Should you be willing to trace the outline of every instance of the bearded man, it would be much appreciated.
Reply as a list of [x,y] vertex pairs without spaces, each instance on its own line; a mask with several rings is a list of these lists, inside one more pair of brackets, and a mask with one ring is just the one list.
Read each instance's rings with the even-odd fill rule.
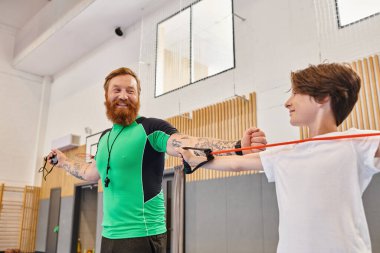
[[[104,85],[106,113],[109,120],[113,123],[113,127],[103,132],[99,140],[97,152],[94,159],[89,164],[85,163],[81,164],[70,160],[59,150],[52,150],[48,157],[51,162],[53,155],[57,157],[58,162],[57,166],[65,170],[74,176],[82,180],[93,181],[101,180],[103,188],[103,226],[101,246],[101,253],[111,252],[126,253],[138,252],[143,253],[166,253],[166,228],[164,199],[161,182],[163,177],[165,153],[172,156],[181,156],[176,150],[182,146],[201,147],[215,149],[231,149],[236,147],[237,141],[225,141],[208,138],[193,137],[179,133],[174,127],[164,120],[139,116],[141,86],[137,76],[131,69],[122,67],[111,72],[105,79]],[[245,132],[241,142],[242,146],[266,144],[265,134],[258,129],[250,128]]]

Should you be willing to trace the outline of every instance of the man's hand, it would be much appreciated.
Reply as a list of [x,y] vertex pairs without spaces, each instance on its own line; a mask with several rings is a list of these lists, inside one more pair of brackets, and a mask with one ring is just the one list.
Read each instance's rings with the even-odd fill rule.
[[47,157],[48,160],[50,164],[53,164],[53,160],[52,162],[53,157],[57,157],[56,158],[58,162],[57,164],[62,163],[62,162],[67,160],[67,159],[66,155],[59,150],[57,149],[52,149],[48,156]]
[[[243,136],[241,140],[241,147],[252,147],[266,145],[267,143],[266,137],[264,132],[257,128],[250,128],[245,131]],[[265,148],[261,148],[263,149],[257,149],[247,150],[241,151],[244,153],[242,154],[247,154],[259,152],[265,150]]]
[[68,159],[68,158],[64,153],[57,149],[52,149],[52,150],[47,157],[48,161],[52,164],[52,159],[55,155],[57,158],[57,167],[63,169],[75,177],[82,180],[91,181],[95,181],[99,180],[100,176],[98,171],[96,167],[96,162],[93,158],[89,164],[82,161],[78,162]]

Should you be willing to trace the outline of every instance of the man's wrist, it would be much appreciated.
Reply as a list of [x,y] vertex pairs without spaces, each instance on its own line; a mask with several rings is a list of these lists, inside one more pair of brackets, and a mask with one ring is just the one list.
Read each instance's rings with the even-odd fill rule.
[[[235,145],[235,149],[240,149],[241,148],[241,140],[238,140]],[[236,155],[243,155],[243,152],[240,150],[239,151],[235,151]]]

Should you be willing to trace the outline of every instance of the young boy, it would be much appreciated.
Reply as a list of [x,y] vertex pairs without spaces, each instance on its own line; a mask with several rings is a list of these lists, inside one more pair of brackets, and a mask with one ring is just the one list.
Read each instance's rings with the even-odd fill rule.
[[[219,156],[201,167],[212,169],[233,171],[252,170],[264,170],[269,181],[275,182],[279,209],[279,241],[277,252],[298,253],[346,253],[350,252],[371,253],[371,246],[368,229],[361,197],[374,174],[380,172],[380,159],[379,136],[323,141],[314,141],[268,149],[260,153],[255,153],[242,156]],[[289,110],[291,126],[308,126],[311,137],[333,136],[374,132],[354,129],[343,132],[337,132],[337,128],[348,115],[357,101],[360,88],[360,78],[348,65],[338,64],[328,64],[312,65],[303,70],[291,73],[292,89],[292,94],[284,106]],[[194,156],[189,151],[180,149],[182,156],[192,167],[204,161],[204,157]]]

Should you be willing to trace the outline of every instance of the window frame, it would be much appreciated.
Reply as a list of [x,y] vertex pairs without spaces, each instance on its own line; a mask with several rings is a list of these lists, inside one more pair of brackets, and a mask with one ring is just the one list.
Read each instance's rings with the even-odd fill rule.
[[[192,44],[192,6],[204,0],[198,0],[185,7],[176,12],[168,17],[157,23],[156,28],[156,37],[155,60],[155,67],[154,84],[155,82],[154,89],[154,99],[170,93],[174,92],[178,90],[213,77],[236,68],[236,61],[235,38],[235,31],[234,26],[235,28],[234,7],[234,0],[228,0],[232,2],[231,3],[232,31],[232,42],[233,60],[233,64],[231,68],[226,69],[214,74],[192,82],[192,49],[193,51]],[[168,20],[179,14],[190,7],[190,27],[189,31],[190,35],[190,68],[189,72],[190,76],[190,81],[189,83],[158,95],[157,95],[156,91],[157,83],[157,75],[158,41],[158,37],[159,25]]]
[[363,21],[374,17],[380,15],[380,12],[375,13],[360,19],[344,25],[341,25],[340,16],[339,8],[338,4],[338,0],[334,0],[335,2],[336,15],[338,27],[338,29],[342,29],[346,27],[351,26],[358,23]]

